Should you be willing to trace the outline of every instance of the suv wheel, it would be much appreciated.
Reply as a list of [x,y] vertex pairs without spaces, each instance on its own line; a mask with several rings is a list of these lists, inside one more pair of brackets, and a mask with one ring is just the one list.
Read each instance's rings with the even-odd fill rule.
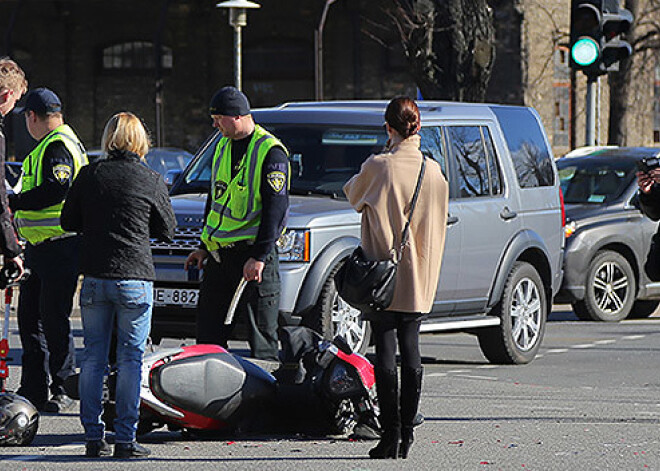
[[617,322],[626,318],[631,311],[635,297],[636,285],[633,269],[627,259],[617,252],[606,250],[598,252],[589,265],[585,284],[586,292],[584,300],[573,303],[573,310],[579,319],[611,322]]
[[498,315],[501,319],[500,326],[481,330],[478,334],[479,343],[482,351],[488,360],[494,363],[509,364],[524,364],[533,360],[540,346],[544,334],[547,312],[546,292],[541,278],[536,270],[531,264],[524,262],[516,262],[510,272],[500,301],[493,310],[493,314]]
[[362,319],[361,312],[348,304],[339,296],[334,283],[334,276],[341,264],[337,264],[333,269],[323,285],[316,308],[312,314],[313,320],[312,325],[307,325],[322,334],[324,338],[331,339],[338,335],[342,336],[354,352],[364,354],[369,346],[371,334],[371,330],[369,322]]

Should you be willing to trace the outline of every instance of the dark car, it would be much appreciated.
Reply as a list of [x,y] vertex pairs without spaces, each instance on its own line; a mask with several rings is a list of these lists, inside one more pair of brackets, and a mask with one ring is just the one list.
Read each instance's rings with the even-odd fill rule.
[[565,202],[566,218],[566,247],[564,255],[564,277],[561,289],[554,302],[570,302],[575,313],[581,320],[619,321],[628,317],[646,317],[652,314],[660,302],[660,284],[651,282],[643,270],[652,235],[657,231],[657,223],[645,217],[635,205],[637,191],[636,174],[638,160],[659,155],[660,149],[636,147],[579,148],[556,161]]
[[150,150],[144,158],[149,167],[162,175],[168,185],[172,185],[174,181],[185,169],[193,158],[193,154],[181,149],[169,147],[155,147]]
[[[194,155],[182,149],[170,147],[152,147],[145,157],[145,162],[149,167],[163,176],[169,185],[173,184],[173,179],[180,175],[193,158]],[[100,149],[92,149],[87,151],[88,158],[90,163],[104,157],[104,152]]]

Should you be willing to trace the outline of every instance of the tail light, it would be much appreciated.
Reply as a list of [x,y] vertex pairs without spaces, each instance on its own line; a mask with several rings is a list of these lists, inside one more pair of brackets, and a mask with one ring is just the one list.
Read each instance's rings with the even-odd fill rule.
[[563,229],[566,225],[566,216],[563,192],[560,186],[559,188],[559,194],[560,200],[561,212],[562,227]]

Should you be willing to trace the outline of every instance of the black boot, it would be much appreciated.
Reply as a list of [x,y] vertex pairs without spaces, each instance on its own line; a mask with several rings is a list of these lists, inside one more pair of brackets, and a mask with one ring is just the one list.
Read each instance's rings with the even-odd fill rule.
[[401,394],[400,398],[401,412],[402,436],[401,444],[399,456],[405,460],[414,440],[414,436],[413,432],[415,420],[418,412],[418,407],[420,398],[423,373],[423,368],[415,369],[414,368],[402,367],[401,372]]
[[401,421],[399,412],[397,370],[390,370],[375,368],[376,385],[380,411],[380,415],[379,419],[381,423],[383,431],[380,441],[376,447],[370,450],[369,454],[370,458],[375,459],[389,458],[394,459],[398,458],[399,445],[401,434]]

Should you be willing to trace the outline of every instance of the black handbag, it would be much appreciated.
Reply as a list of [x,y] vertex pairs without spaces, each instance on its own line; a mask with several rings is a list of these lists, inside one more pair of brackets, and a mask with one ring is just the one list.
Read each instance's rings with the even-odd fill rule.
[[395,257],[385,260],[379,260],[375,261],[367,259],[361,246],[357,247],[338,270],[334,277],[335,284],[339,294],[349,305],[364,312],[380,311],[389,307],[393,298],[396,282],[397,266],[407,241],[410,223],[415,208],[425,171],[426,159],[424,155],[411,205],[410,214],[402,234],[401,243]]

